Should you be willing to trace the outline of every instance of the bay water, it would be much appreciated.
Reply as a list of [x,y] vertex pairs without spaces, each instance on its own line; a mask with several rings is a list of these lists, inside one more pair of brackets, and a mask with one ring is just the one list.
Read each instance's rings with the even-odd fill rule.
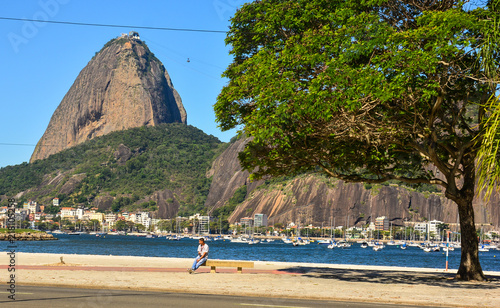
[[[333,264],[346,264],[429,268],[444,269],[446,262],[446,253],[442,251],[427,253],[417,247],[408,247],[404,251],[398,245],[388,246],[379,251],[375,251],[370,247],[361,249],[360,244],[355,243],[349,248],[340,248],[328,249],[327,245],[314,242],[308,245],[298,246],[286,244],[279,240],[269,243],[265,242],[252,245],[245,243],[233,243],[228,240],[208,241],[210,249],[209,259],[294,262]],[[67,254],[112,255],[121,256],[168,257],[183,258],[194,258],[197,253],[198,240],[186,238],[176,241],[168,240],[164,237],[153,238],[119,235],[107,235],[99,237],[87,234],[77,235],[54,234],[59,240],[51,241],[19,241],[15,243],[17,252]],[[500,271],[500,250],[491,250],[487,252],[480,252],[480,261],[484,271]],[[449,268],[453,270],[458,268],[460,261],[460,249],[448,252]],[[8,242],[0,242],[0,250],[7,252]]]

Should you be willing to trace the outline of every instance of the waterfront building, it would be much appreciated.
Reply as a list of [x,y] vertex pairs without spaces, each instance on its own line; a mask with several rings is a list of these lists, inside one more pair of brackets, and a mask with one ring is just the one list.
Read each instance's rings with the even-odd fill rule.
[[369,226],[367,228],[368,231],[374,231],[376,230],[375,225],[375,223],[374,222],[370,222]]
[[385,216],[380,216],[382,217],[377,217],[375,221],[375,230],[384,231],[388,231],[389,229],[389,219]]
[[96,212],[94,211],[93,211],[86,209],[85,211],[84,209],[83,220],[91,220],[92,214]]
[[444,222],[441,222],[443,221],[433,220],[429,222],[429,226],[428,228],[429,232],[433,232],[435,234],[436,240],[441,240],[441,235],[438,226]]
[[75,212],[75,217],[76,215],[77,219],[82,220],[84,219],[84,216],[85,212],[83,208],[77,208]]
[[105,218],[104,218],[106,222],[110,222],[115,223],[117,219],[117,215],[113,213],[107,213],[106,215],[105,213]]
[[7,212],[8,210],[6,206],[4,207],[0,207],[0,228],[5,228],[7,227],[6,222],[8,218],[7,216]]
[[99,213],[93,212],[91,216],[91,220],[98,220],[101,225],[104,220],[104,213]]
[[209,229],[210,217],[208,216],[200,216],[199,219],[199,233],[202,234],[209,234]]
[[414,230],[417,232],[419,232],[421,237],[427,235],[428,229],[428,224],[426,223],[416,223],[414,226]]
[[240,219],[240,223],[243,227],[244,226],[252,227],[254,222],[253,219],[254,218],[248,217],[244,217]]
[[76,209],[69,207],[62,207],[61,210],[61,217],[62,219],[70,217],[72,217],[76,216]]
[[260,214],[260,213],[254,215],[254,226],[257,227],[267,227],[268,223],[268,218],[266,214]]
[[152,220],[151,218],[151,224],[156,231],[156,228],[158,224],[162,219],[153,218]]
[[435,232],[436,234],[440,231],[439,230],[438,226],[441,224],[443,224],[443,222],[441,221],[435,220],[433,220],[429,222],[429,231],[431,232]]
[[151,227],[151,223],[152,219],[151,220],[150,213],[148,212],[142,212],[141,215],[141,220],[140,224],[144,225],[146,229],[149,229]]
[[150,213],[148,212],[136,212],[138,213],[133,213],[129,215],[129,219],[128,220],[136,224],[141,224],[145,227],[148,228],[151,226],[151,222]]
[[15,219],[18,220],[25,220],[29,215],[29,210],[24,209],[20,209],[18,208],[16,209],[15,210]]
[[23,205],[23,209],[27,209],[31,212],[29,213],[35,213],[40,212],[40,207],[37,203],[36,201],[32,201],[30,200],[27,204],[26,201]]
[[140,219],[140,213],[139,215],[139,219],[137,219],[137,215],[138,217],[137,213],[132,213],[131,215],[130,213],[128,220],[134,223],[139,223]]
[[105,224],[108,229],[108,230],[113,228],[115,225],[118,218],[116,214],[112,213],[108,213],[104,215],[104,219],[105,221],[103,224],[104,226]]

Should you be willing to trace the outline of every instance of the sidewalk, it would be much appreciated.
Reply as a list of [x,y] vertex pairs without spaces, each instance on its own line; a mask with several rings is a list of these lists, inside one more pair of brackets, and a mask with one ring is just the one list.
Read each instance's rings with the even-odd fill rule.
[[[216,274],[210,274],[208,266],[201,268],[193,275],[188,274],[186,270],[192,263],[191,259],[117,256],[74,255],[20,253],[16,254],[16,283],[19,290],[24,285],[46,285],[106,289],[123,289],[250,296],[268,296],[272,305],[272,299],[277,297],[339,300],[453,307],[499,307],[500,299],[500,272],[487,272],[490,283],[459,282],[452,279],[456,270],[448,272],[436,269],[318,264],[304,263],[266,262],[255,261],[255,269],[243,269],[243,274],[237,274],[234,268],[218,268]],[[0,259],[0,273],[7,279],[9,274],[7,270],[8,257],[5,253]],[[59,263],[62,255],[65,264]]]

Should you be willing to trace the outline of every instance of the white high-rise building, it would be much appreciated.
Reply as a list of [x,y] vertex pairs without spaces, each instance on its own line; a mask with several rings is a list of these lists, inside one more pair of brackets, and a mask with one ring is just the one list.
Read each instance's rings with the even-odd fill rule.
[[268,223],[268,218],[266,214],[255,214],[254,217],[254,226],[257,227],[267,227]]

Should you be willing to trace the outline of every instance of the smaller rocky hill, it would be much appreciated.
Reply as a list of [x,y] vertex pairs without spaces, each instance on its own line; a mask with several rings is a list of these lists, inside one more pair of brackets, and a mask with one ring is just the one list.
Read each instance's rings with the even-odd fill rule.
[[95,206],[102,210],[131,210],[140,209],[155,212],[155,218],[172,218],[178,213],[193,213],[203,209],[211,181],[205,176],[214,158],[222,152],[225,147],[217,138],[207,135],[197,128],[188,125],[174,123],[160,125],[153,127],[143,127],[115,132],[89,141],[32,163],[0,168],[0,192],[4,204],[7,197],[15,197],[18,202],[33,200],[45,205],[51,204],[54,197],[59,197],[63,206],[80,205]]

